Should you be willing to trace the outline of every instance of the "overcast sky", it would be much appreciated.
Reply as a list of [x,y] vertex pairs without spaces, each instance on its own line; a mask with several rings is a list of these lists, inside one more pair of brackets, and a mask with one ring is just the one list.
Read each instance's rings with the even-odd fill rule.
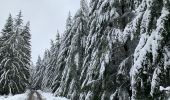
[[65,28],[65,23],[69,10],[72,14],[72,16],[73,16],[79,7],[79,4],[80,0],[0,0],[0,30],[3,28],[7,18],[10,12],[14,18],[18,13],[20,9],[23,13],[23,18],[25,22],[28,21],[30,21],[31,25],[31,30],[32,38],[31,43],[32,41],[32,60],[35,64],[38,55],[43,55],[45,49],[50,47],[50,39],[54,39],[58,29],[60,33],[64,33],[63,32]]

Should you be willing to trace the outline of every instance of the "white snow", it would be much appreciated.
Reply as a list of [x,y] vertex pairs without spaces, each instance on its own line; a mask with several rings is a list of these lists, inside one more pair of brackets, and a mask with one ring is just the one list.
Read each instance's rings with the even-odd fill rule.
[[93,94],[90,90],[86,96],[85,100],[90,100],[93,95]]
[[165,88],[162,86],[160,86],[160,91],[169,91],[170,93],[170,86],[169,86]]
[[110,100],[113,100],[116,95],[118,91],[117,89],[110,97]]
[[119,70],[118,70],[117,74],[121,74],[125,75],[125,71],[126,67],[125,69],[126,65],[126,64],[129,60],[129,57],[131,56],[128,57],[121,62],[119,66]]
[[23,94],[18,94],[13,96],[11,95],[5,96],[7,95],[1,96],[0,95],[0,100],[25,100],[29,97],[27,97],[30,91],[28,90]]
[[[27,100],[28,96],[28,95],[30,91],[26,91],[24,94],[20,94],[12,96],[13,95],[5,96],[0,96],[0,100]],[[38,93],[40,93],[41,94],[43,99],[46,100],[70,100],[63,97],[56,97],[51,93],[46,93],[39,90],[38,89]]]
[[151,83],[151,91],[150,93],[152,96],[155,91],[154,88],[159,84],[160,80],[158,76],[161,72],[162,71],[158,68],[157,67],[154,71]]
[[[125,28],[123,32],[123,35],[121,39],[123,40],[119,40],[125,42],[126,40],[127,42],[127,40],[130,35],[130,39],[133,40],[134,37],[137,30],[138,25],[139,26],[141,18],[142,18],[143,14],[143,12],[139,12],[136,16],[133,21],[128,24]],[[135,13],[136,13],[136,12],[135,11]]]
[[103,75],[105,70],[105,64],[104,60],[101,64],[100,71],[100,75],[99,76],[100,78],[104,76]]
[[64,97],[56,97],[51,93],[43,92],[39,90],[38,89],[38,93],[40,93],[41,94],[44,99],[45,97],[45,100],[70,100]]
[[0,100],[26,100],[27,99],[27,95],[25,94],[17,94],[19,95],[9,96],[0,96]]

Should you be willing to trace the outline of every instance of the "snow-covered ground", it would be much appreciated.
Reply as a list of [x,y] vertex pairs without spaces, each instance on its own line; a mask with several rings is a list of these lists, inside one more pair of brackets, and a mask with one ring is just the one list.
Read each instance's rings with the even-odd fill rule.
[[26,100],[27,98],[27,94],[25,92],[24,94],[20,94],[12,96],[0,96],[0,100]]
[[[0,96],[0,100],[27,100],[28,98],[29,91],[25,92],[27,93],[21,94],[20,94],[12,96]],[[56,97],[52,94],[50,93],[46,93],[41,91],[37,91],[42,95],[43,100],[69,100],[69,99],[62,97]]]
[[0,96],[0,100],[26,100],[28,98],[28,94],[31,92],[28,90],[23,94],[19,94],[12,96],[13,95],[4,96]]
[[39,90],[38,89],[38,93],[40,93],[41,94],[43,99],[48,100],[69,100],[69,99],[62,97],[56,97],[51,93],[43,92]]

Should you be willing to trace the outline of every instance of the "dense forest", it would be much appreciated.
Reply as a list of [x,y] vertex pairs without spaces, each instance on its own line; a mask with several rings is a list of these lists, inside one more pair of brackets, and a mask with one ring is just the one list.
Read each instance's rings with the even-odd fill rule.
[[65,30],[62,36],[59,32],[56,35],[55,40],[51,40],[51,47],[46,50],[43,57],[38,57],[35,67],[30,63],[30,46],[31,48],[30,40],[31,36],[29,30],[29,22],[24,26],[21,18],[22,16],[20,12],[14,20],[10,15],[4,28],[1,33],[0,42],[0,94],[14,93],[13,94],[21,93],[29,86],[33,87],[34,89],[51,92],[58,96],[66,97],[72,100],[167,100],[170,96],[170,0],[91,0],[89,4],[84,0],[80,0],[80,7],[73,17],[70,12],[66,21]]

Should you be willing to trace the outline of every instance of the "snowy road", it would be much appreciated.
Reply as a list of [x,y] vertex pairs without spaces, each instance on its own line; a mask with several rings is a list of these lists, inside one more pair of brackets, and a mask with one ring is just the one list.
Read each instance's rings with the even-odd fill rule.
[[28,96],[28,100],[43,100],[41,95],[36,91],[32,90],[29,94]]

